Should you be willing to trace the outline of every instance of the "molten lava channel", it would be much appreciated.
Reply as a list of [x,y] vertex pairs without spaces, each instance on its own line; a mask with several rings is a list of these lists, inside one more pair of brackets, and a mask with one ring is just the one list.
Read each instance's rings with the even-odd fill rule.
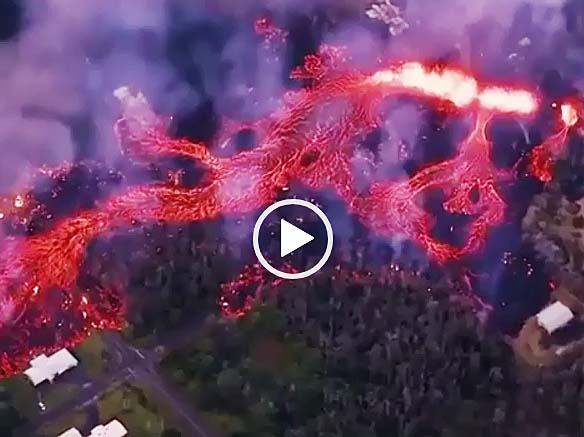
[[[259,139],[258,146],[228,158],[214,157],[208,145],[169,137],[166,133],[168,121],[154,114],[143,95],[124,88],[115,91],[124,111],[114,128],[125,154],[132,160],[147,162],[164,155],[187,157],[207,167],[208,176],[200,186],[185,188],[172,183],[132,186],[101,203],[100,207],[58,220],[50,229],[29,237],[4,237],[0,262],[0,343],[0,377],[20,372],[34,355],[78,343],[94,329],[119,329],[125,326],[125,302],[120,290],[81,290],[77,288],[77,278],[89,243],[99,235],[136,221],[197,222],[221,216],[253,212],[273,202],[280,190],[296,180],[315,190],[332,189],[346,204],[351,213],[380,236],[402,236],[415,242],[435,261],[442,263],[460,258],[481,248],[489,229],[503,222],[506,205],[497,184],[513,175],[495,168],[491,160],[491,144],[485,132],[493,116],[533,117],[538,111],[541,99],[532,91],[497,85],[484,85],[471,75],[455,68],[429,66],[417,61],[390,65],[372,73],[345,69],[340,49],[323,45],[319,53],[307,56],[304,64],[292,72],[292,77],[310,83],[306,88],[286,94],[282,111],[254,124]],[[408,179],[398,181],[375,181],[365,193],[357,190],[350,163],[352,143],[382,124],[383,102],[398,96],[409,96],[458,114],[464,112],[474,116],[475,126],[461,143],[455,158],[427,165]],[[440,189],[446,194],[445,211],[472,216],[465,245],[457,247],[438,240],[432,235],[433,219],[421,206],[422,195],[433,189]],[[562,106],[558,131],[535,148],[528,166],[533,175],[545,182],[551,179],[551,164],[562,152],[569,130],[581,121],[576,104],[565,102]],[[241,308],[231,308],[226,296],[237,292],[237,288],[261,279],[264,273],[252,265],[231,283],[224,285],[219,307],[226,315],[242,315],[252,305],[248,299]],[[323,120],[317,114],[341,101],[345,109],[338,116]],[[38,333],[47,329],[59,330],[52,341],[41,343],[35,340]],[[56,289],[66,291],[57,305],[51,304],[51,292]],[[233,124],[225,123],[229,128],[218,134],[217,143],[229,137]],[[67,313],[68,326],[55,328],[55,320]],[[27,208],[20,196],[17,208]]]

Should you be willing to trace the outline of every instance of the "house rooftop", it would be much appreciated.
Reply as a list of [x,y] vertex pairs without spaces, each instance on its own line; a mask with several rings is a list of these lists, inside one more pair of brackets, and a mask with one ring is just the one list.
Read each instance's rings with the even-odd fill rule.
[[570,308],[559,301],[556,301],[539,312],[536,316],[538,325],[544,329],[548,334],[552,334],[552,333],[568,324],[575,317]]
[[43,354],[31,360],[29,368],[24,373],[35,387],[45,381],[53,381],[55,377],[78,365],[78,360],[66,349],[62,349],[49,356]]

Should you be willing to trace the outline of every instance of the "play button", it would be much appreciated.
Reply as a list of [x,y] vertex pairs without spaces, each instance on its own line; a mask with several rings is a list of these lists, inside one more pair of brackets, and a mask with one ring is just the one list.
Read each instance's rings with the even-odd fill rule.
[[314,240],[314,237],[301,229],[293,225],[284,219],[281,219],[280,234],[280,256],[284,257],[297,249]]
[[[300,279],[305,278],[319,271],[328,260],[332,252],[333,242],[333,232],[330,222],[324,213],[313,204],[307,201],[296,199],[287,199],[275,203],[262,212],[254,227],[253,234],[253,246],[256,256],[263,267],[273,274],[284,279]],[[298,255],[298,250],[302,248],[300,255],[310,254],[310,258],[315,251],[322,255],[316,264],[304,271],[291,273],[277,269],[268,261],[260,249],[260,234],[263,234],[263,241],[268,240],[266,244],[270,247],[279,243],[279,253],[281,261],[287,263]],[[291,218],[286,219],[280,217],[278,229],[269,232],[269,224],[265,224],[267,218],[278,209],[283,208],[282,213],[286,211],[285,207],[295,207],[298,213],[298,207],[309,210],[296,215],[297,225],[290,222],[295,220]],[[313,220],[302,220],[310,215]],[[271,258],[274,259],[274,252],[270,250]],[[307,231],[317,229],[311,233]]]

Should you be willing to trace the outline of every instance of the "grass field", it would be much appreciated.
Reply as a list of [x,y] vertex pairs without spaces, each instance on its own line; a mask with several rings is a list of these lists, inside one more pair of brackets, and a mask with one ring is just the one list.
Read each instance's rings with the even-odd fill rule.
[[96,332],[91,335],[73,351],[74,355],[79,359],[81,365],[89,377],[96,378],[102,376],[107,372],[107,362],[104,358],[104,353],[106,349],[102,336]]
[[30,383],[25,376],[20,375],[2,381],[1,385],[9,392],[17,409],[26,419],[30,420],[40,415],[40,412],[35,388]]
[[[11,396],[18,411],[29,421],[35,420],[42,414],[39,405],[41,399],[48,409],[57,408],[66,402],[74,398],[80,389],[78,385],[70,383],[44,383],[41,388],[34,388],[24,375],[19,375],[3,381],[1,385],[7,389]],[[42,393],[42,396],[38,397],[38,393]]]

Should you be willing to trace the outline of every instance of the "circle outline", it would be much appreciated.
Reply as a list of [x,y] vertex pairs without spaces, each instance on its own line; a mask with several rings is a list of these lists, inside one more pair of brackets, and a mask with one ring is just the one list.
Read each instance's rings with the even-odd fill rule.
[[[307,278],[320,270],[327,262],[332,252],[334,236],[332,226],[329,220],[322,210],[312,203],[305,200],[297,199],[286,199],[277,202],[271,205],[262,212],[254,225],[252,241],[255,254],[262,266],[271,273],[280,278],[292,280]],[[318,262],[312,267],[304,272],[290,273],[281,271],[273,267],[262,254],[259,247],[259,235],[260,227],[268,216],[278,208],[290,205],[302,206],[309,209],[317,215],[324,224],[327,236],[327,243],[324,254]]]

